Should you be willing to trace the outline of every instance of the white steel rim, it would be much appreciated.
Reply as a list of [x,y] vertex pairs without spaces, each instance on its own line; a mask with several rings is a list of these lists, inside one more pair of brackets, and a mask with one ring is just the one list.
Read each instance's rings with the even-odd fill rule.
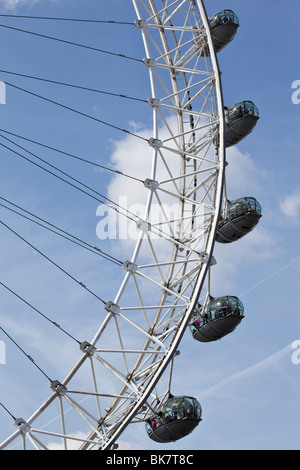
[[[51,397],[28,419],[17,422],[17,431],[0,446],[2,450],[21,437],[25,449],[29,443],[34,449],[46,449],[50,439],[55,438],[67,449],[71,442],[77,442],[80,449],[109,449],[132,421],[144,421],[151,413],[157,402],[166,399],[170,392],[173,363],[180,342],[198,301],[209,296],[209,286],[204,286],[208,272],[214,261],[213,251],[222,201],[225,165],[224,125],[224,111],[220,73],[203,1],[181,0],[132,0],[137,17],[136,27],[141,30],[146,52],[145,65],[149,70],[152,95],[148,101],[153,110],[153,135],[148,137],[153,153],[151,174],[145,177],[145,185],[149,190],[143,219],[136,221],[141,230],[131,259],[123,263],[125,274],[115,299],[106,303],[106,316],[92,341],[81,343],[82,357],[64,380],[53,383]],[[155,226],[149,225],[154,200],[163,211],[165,201],[178,200],[178,218],[173,221],[164,220]],[[53,406],[59,403],[60,431],[50,431],[38,423],[44,412]],[[84,425],[84,437],[74,435],[74,429],[69,429],[66,403]],[[92,388],[72,388],[72,382],[88,363]],[[126,293],[135,289],[136,303],[127,303]],[[161,379],[168,366],[172,366],[167,383],[162,384]],[[103,382],[98,367],[110,376]],[[145,298],[142,291],[145,285],[150,287]],[[169,260],[162,257],[162,250],[169,254]],[[130,339],[136,336],[137,340],[133,348]],[[176,133],[173,126],[176,117]],[[208,46],[209,54],[203,53]],[[153,241],[152,234],[159,238]],[[85,400],[76,400],[78,395]]]

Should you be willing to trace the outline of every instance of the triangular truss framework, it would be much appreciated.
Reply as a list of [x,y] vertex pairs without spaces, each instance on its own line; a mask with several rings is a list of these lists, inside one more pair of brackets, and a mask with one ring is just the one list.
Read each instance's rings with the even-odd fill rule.
[[[15,420],[17,430],[0,448],[5,448],[17,439],[22,438],[24,448],[47,449],[49,444],[67,449],[76,445],[79,449],[110,448],[130,422],[145,420],[153,411],[157,403],[162,402],[169,396],[174,363],[180,341],[188,325],[190,316],[198,301],[204,301],[209,294],[209,286],[205,285],[208,271],[215,260],[212,255],[222,197],[225,158],[223,138],[224,128],[223,106],[219,71],[202,1],[188,0],[132,0],[138,18],[135,25],[141,31],[146,51],[144,65],[149,71],[152,95],[147,102],[153,113],[153,133],[147,142],[153,149],[152,172],[145,176],[145,186],[148,190],[144,217],[136,220],[140,233],[132,258],[123,262],[124,278],[115,299],[106,301],[104,320],[92,341],[81,343],[82,357],[64,381],[51,382],[52,394],[29,420]],[[159,208],[159,215],[153,213],[153,207]],[[176,206],[176,213],[169,211]],[[57,416],[55,424],[51,418]]]

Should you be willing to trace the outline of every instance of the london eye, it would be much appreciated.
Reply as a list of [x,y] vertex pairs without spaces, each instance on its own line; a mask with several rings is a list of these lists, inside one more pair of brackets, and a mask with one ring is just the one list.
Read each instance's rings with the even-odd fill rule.
[[[242,303],[233,293],[215,292],[213,287],[214,253],[215,243],[234,243],[254,229],[262,215],[261,204],[251,195],[241,195],[238,200],[230,201],[226,181],[226,149],[239,142],[252,132],[259,119],[259,112],[255,104],[247,98],[229,106],[224,102],[218,56],[234,39],[240,25],[237,14],[229,9],[208,17],[203,0],[132,0],[134,17],[132,24],[144,44],[145,54],[138,65],[149,74],[151,95],[144,98],[144,105],[151,115],[152,133],[139,138],[146,152],[151,152],[151,159],[142,179],[127,183],[142,186],[146,194],[143,214],[135,214],[115,206],[116,211],[134,223],[138,234],[133,251],[125,259],[101,253],[114,262],[122,277],[120,285],[115,286],[115,296],[107,299],[104,291],[99,296],[101,314],[98,327],[93,337],[76,339],[80,356],[66,377],[49,377],[49,395],[31,416],[17,417],[11,414],[14,430],[0,446],[0,450],[17,446],[23,449],[47,450],[50,441],[67,450],[75,445],[78,450],[105,450],[115,448],[122,433],[133,423],[145,423],[145,433],[150,439],[163,444],[181,439],[202,425],[201,397],[191,397],[188,389],[183,396],[173,389],[173,376],[183,334],[189,335],[191,341],[210,342],[217,341],[234,331],[247,314]],[[50,416],[59,416],[54,429]]]

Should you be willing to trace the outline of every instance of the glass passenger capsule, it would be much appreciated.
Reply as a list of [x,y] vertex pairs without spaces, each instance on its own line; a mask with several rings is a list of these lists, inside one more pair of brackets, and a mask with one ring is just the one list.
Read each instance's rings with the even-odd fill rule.
[[239,20],[236,14],[231,10],[223,10],[208,18],[210,25],[213,40],[216,52],[218,52],[222,49],[233,40],[236,34],[237,30],[239,26]]
[[169,398],[165,404],[154,414],[150,417],[146,423],[146,429],[150,438],[156,442],[165,443],[176,441],[190,434],[198,425],[201,420],[202,412],[201,406],[195,398],[184,396],[174,396],[176,397]]
[[[232,10],[224,10],[219,12],[208,18],[210,26],[212,38],[215,49],[217,53],[233,40],[236,34],[237,30],[239,26],[239,19]],[[195,44],[197,49],[201,50],[200,54],[206,56],[210,55],[209,49],[207,45],[207,40],[205,32],[204,26],[197,31],[199,32],[195,32]]]
[[256,105],[251,101],[242,101],[228,108],[225,108],[225,119],[226,123],[225,130],[225,144],[227,148],[238,143],[239,142],[252,132],[257,123],[259,119],[259,111]]
[[230,333],[237,327],[244,317],[244,307],[241,301],[236,296],[225,296],[223,297],[215,298],[210,301],[205,308],[201,307],[194,312],[190,325],[190,329],[195,340],[202,342],[209,342],[218,340]]
[[260,203],[253,197],[244,197],[228,203],[220,219],[216,239],[217,242],[222,243],[230,243],[239,239],[253,230],[262,216],[262,211]]

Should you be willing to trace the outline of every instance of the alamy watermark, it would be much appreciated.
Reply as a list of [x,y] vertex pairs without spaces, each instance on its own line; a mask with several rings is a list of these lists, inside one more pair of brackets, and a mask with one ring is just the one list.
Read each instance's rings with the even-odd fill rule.
[[[101,218],[97,225],[96,230],[97,237],[101,240],[136,240],[139,238],[141,231],[147,232],[152,239],[159,239],[162,234],[167,234],[176,233],[176,230],[180,224],[181,231],[189,229],[190,220],[186,219],[181,223],[178,213],[178,204],[158,204],[152,203],[149,217],[145,217],[146,211],[145,204],[137,202],[130,205],[127,196],[120,196],[118,201],[117,210],[111,208],[104,204],[99,205],[95,214]],[[201,216],[199,208],[197,212],[197,217]],[[196,230],[192,233],[195,237]]]
[[292,95],[291,99],[293,104],[297,105],[300,104],[300,80],[296,80],[294,81],[293,82],[291,88],[295,90],[292,94]]
[[5,365],[6,363],[6,345],[4,341],[0,341],[0,365]]
[[[4,342],[2,341],[0,341],[0,365],[2,365],[6,364],[6,346]],[[4,82],[2,81],[0,81],[0,104],[6,104],[6,86]]]
[[[0,341],[0,365],[2,365],[6,364],[6,346],[4,342],[2,341]],[[0,81],[0,104],[6,104],[6,86],[4,82],[2,81]]]
[[2,81],[0,81],[0,104],[6,104],[6,86],[4,82]]
[[300,363],[300,340],[296,340],[292,343],[291,347],[292,349],[296,349],[295,350],[292,355],[292,363],[295,365],[299,365]]

